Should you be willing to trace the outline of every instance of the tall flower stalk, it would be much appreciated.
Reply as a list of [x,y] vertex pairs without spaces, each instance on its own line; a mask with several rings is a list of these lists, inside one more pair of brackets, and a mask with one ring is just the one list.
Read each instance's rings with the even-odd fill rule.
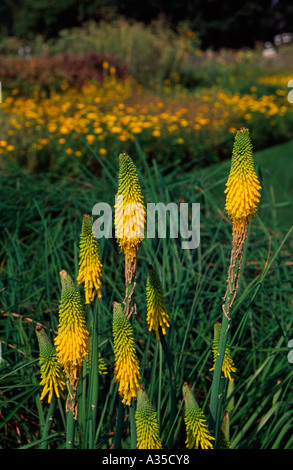
[[232,230],[232,247],[227,282],[227,289],[224,297],[223,312],[229,319],[229,313],[232,307],[238,288],[238,281],[241,267],[244,244],[247,236],[247,231],[250,220],[256,213],[260,197],[259,191],[261,187],[254,168],[254,163],[252,153],[252,146],[249,135],[249,130],[245,128],[241,128],[236,134],[232,155],[232,159],[230,173],[226,185],[226,203],[225,208],[229,217],[232,221],[233,225]]
[[[121,305],[114,303],[113,326],[115,357],[115,378],[119,383],[119,392],[122,399],[119,406],[119,415],[122,416],[122,405],[129,405],[129,416],[131,432],[131,447],[136,448],[135,404],[132,399],[136,397],[140,375],[139,365],[134,344],[132,326],[129,320],[133,312],[136,312],[136,305],[134,297],[134,292],[136,284],[137,262],[137,255],[140,244],[144,237],[145,214],[146,215],[139,179],[135,165],[128,154],[124,153],[119,155],[119,164],[118,187],[115,203],[115,235],[121,250],[125,256],[125,295],[123,303],[124,311]],[[115,445],[119,445],[122,420],[115,431]]]
[[137,252],[144,235],[145,215],[146,213],[138,176],[136,168],[130,156],[125,153],[119,156],[119,165],[118,188],[115,205],[115,230],[119,245],[125,256],[125,285],[126,289],[124,301],[127,315],[129,312],[130,305],[135,286],[135,278],[137,270]]
[[260,197],[259,191],[261,188],[254,167],[252,152],[252,146],[249,134],[249,130],[245,128],[241,128],[236,134],[233,148],[230,172],[226,185],[226,203],[225,208],[229,217],[232,222],[232,245],[230,257],[230,263],[227,278],[227,286],[222,305],[222,321],[218,349],[215,362],[211,393],[209,424],[209,428],[215,437],[217,446],[222,418],[223,389],[224,385],[223,380],[221,380],[222,369],[225,355],[228,334],[231,324],[231,319],[230,315],[235,298],[237,294],[239,277],[241,268],[244,244],[247,236],[247,231],[250,220],[256,213]]

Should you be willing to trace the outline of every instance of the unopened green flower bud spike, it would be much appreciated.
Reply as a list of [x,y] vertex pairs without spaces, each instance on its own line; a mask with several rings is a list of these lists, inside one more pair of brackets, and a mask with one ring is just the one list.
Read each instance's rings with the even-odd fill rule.
[[90,215],[84,215],[83,218],[80,240],[80,250],[79,271],[77,279],[78,285],[84,284],[85,294],[85,303],[88,304],[94,300],[96,295],[100,301],[102,297],[101,289],[102,265],[99,255],[98,243],[93,231],[92,221]]
[[218,442],[217,449],[231,449],[230,436],[230,428],[229,417],[229,413],[226,411],[224,415],[221,429]]
[[57,398],[64,397],[63,392],[66,384],[64,374],[61,366],[58,360],[56,352],[50,340],[45,331],[42,327],[37,327],[35,331],[37,336],[39,347],[39,358],[41,369],[41,380],[40,384],[43,388],[42,393],[40,398],[42,401],[47,394],[48,396],[48,403],[50,403],[54,393]]
[[146,393],[143,386],[141,385],[138,390],[137,395],[137,406],[135,415],[136,421],[137,443],[137,449],[162,449],[162,446],[159,434],[159,431],[157,419],[157,414]]
[[207,425],[207,421],[201,409],[200,408],[192,391],[187,383],[184,383],[182,389],[185,406],[184,420],[186,428],[186,447],[189,449],[213,449],[213,445],[212,442],[214,439],[208,430]]
[[118,391],[122,398],[122,403],[125,405],[130,405],[132,400],[136,398],[140,378],[139,363],[134,343],[132,327],[121,304],[113,301],[113,333],[114,343],[115,365],[114,369],[115,381],[119,383]]
[[166,330],[169,326],[169,318],[165,304],[164,295],[162,285],[159,277],[155,269],[151,266],[149,266],[149,271],[147,281],[146,291],[147,303],[147,322],[149,326],[149,331],[154,330],[158,341],[160,338],[160,332],[165,335],[166,334]]

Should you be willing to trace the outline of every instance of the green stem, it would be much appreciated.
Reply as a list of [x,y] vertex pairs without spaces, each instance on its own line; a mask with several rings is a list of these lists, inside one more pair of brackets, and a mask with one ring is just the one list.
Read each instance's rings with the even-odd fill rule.
[[[211,390],[210,410],[209,419],[209,428],[210,432],[214,435],[215,439],[215,446],[216,448],[220,428],[221,420],[221,405],[223,401],[222,393],[223,389],[221,382],[222,371],[222,367],[223,363],[229,328],[229,320],[223,313],[221,331],[219,343],[218,352],[216,359]],[[225,312],[227,309],[229,298],[229,291],[227,294],[225,305]]]
[[132,402],[130,406],[129,407],[129,418],[130,422],[131,440],[131,449],[136,449],[137,445],[136,427],[135,414],[135,403],[132,399]]
[[98,335],[97,331],[98,327],[98,313],[97,315],[98,303],[97,305],[98,300],[96,300],[93,314],[92,329],[91,356],[90,383],[90,398],[89,403],[90,407],[89,412],[89,447],[90,449],[94,448],[95,435],[96,431],[97,408],[98,404]]
[[66,449],[73,449],[74,447],[75,432],[76,418],[75,413],[76,415],[76,405],[77,407],[76,398],[76,390],[72,390],[74,389],[69,381],[67,382],[68,390],[67,400],[66,407],[67,411],[66,412]]
[[175,421],[177,409],[176,406],[176,381],[174,372],[173,361],[172,356],[170,352],[164,336],[160,329],[160,339],[161,343],[167,362],[169,370],[170,388],[170,395],[171,399],[170,410],[170,429],[168,437],[166,442],[166,446],[170,449],[173,448]]
[[45,425],[42,431],[42,437],[43,441],[40,446],[39,448],[42,449],[46,449],[48,444],[48,442],[47,440],[51,426],[55,409],[56,401],[55,396],[53,395],[46,418]]
[[58,407],[62,421],[64,428],[66,428],[66,420],[64,410],[63,404],[62,403],[60,398],[61,397],[57,398]]
[[121,398],[119,395],[118,416],[117,414],[116,426],[115,431],[113,448],[115,449],[119,449],[121,448],[121,444],[122,434],[124,422],[124,406],[122,402]]
[[158,393],[158,403],[157,407],[158,411],[157,415],[158,425],[160,429],[161,414],[160,412],[161,408],[161,404],[162,388],[162,369],[163,365],[162,350],[162,345],[160,342],[159,347],[159,374]]
[[71,409],[68,409],[67,414],[66,433],[66,449],[72,449],[74,448],[74,444],[75,424],[75,420],[72,412]]
[[223,415],[224,393],[226,379],[222,377],[222,369],[229,329],[230,329],[230,320],[231,310],[237,291],[243,252],[243,246],[245,239],[245,233],[242,239],[236,242],[240,245],[236,251],[234,244],[231,253],[230,264],[228,272],[227,287],[225,298],[225,302],[223,306],[223,311],[221,329],[218,350],[216,359],[212,384],[211,389],[210,411],[209,418],[209,429],[215,438],[215,448],[217,448],[218,439],[221,427]]
[[86,361],[84,361],[78,387],[78,421],[79,427],[82,437],[82,448],[86,448],[88,429],[86,424],[88,420],[87,419],[86,409],[87,401],[87,365]]
[[[221,424],[221,406],[223,403],[223,398],[221,395],[221,381],[222,367],[228,334],[228,329],[229,322],[226,316],[223,314],[222,324],[218,352],[216,360],[211,391],[210,411],[209,420],[209,429],[212,434],[214,434],[215,440],[215,446],[216,448]],[[250,304],[252,303],[260,288],[265,277],[269,271],[277,256],[282,247],[293,230],[293,225],[291,227],[274,255],[264,270],[260,278],[260,280],[255,289],[251,299]],[[227,292],[225,307],[225,311],[227,311],[228,301],[230,292]]]

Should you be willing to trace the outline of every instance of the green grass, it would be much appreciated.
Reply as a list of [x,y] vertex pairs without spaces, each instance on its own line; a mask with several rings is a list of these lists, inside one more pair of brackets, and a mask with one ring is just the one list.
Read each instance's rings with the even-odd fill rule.
[[[116,160],[104,162],[104,169],[100,171],[98,157],[92,156],[97,168],[96,174],[80,164],[79,178],[61,177],[49,173],[32,176],[22,170],[0,175],[1,241],[1,305],[0,324],[2,351],[2,361],[0,365],[0,403],[1,407],[0,440],[2,448],[37,448],[45,444],[52,448],[65,448],[64,403],[56,402],[50,432],[44,433],[52,408],[40,400],[38,353],[34,322],[39,322],[47,327],[52,339],[57,329],[60,294],[59,270],[65,269],[76,279],[78,268],[79,238],[83,213],[90,213],[94,204],[101,201],[113,204],[117,188],[118,154]],[[139,251],[137,286],[135,292],[138,313],[134,320],[134,332],[141,369],[142,381],[159,416],[161,438],[164,446],[168,442],[170,430],[170,377],[165,352],[146,326],[146,284],[148,264],[154,264],[161,277],[171,324],[166,340],[172,358],[176,379],[176,416],[174,424],[174,448],[185,448],[185,431],[181,406],[183,381],[193,384],[198,402],[208,417],[211,380],[213,324],[221,319],[221,299],[224,294],[231,247],[231,226],[224,217],[224,189],[230,162],[195,171],[190,166],[174,171],[171,164],[158,166],[154,160],[150,166],[138,146],[136,155],[132,155],[138,170],[145,202],[201,202],[201,242],[198,249],[190,251],[180,249],[180,239],[146,239]],[[261,172],[263,189],[259,212],[250,224],[238,294],[234,307],[229,343],[237,370],[230,414],[232,446],[239,449],[293,448],[292,368],[287,359],[287,342],[293,337],[292,300],[292,236],[285,238],[292,222],[286,214],[292,212],[292,190],[289,159],[293,144],[289,143],[255,154],[255,160]],[[80,416],[76,430],[75,447],[108,448],[113,442],[119,403],[116,384],[112,383],[113,375],[112,301],[122,302],[124,295],[124,261],[114,238],[99,242],[103,266],[103,299],[97,311],[97,339],[98,349],[108,365],[108,375],[99,378],[96,415],[92,416],[87,393],[81,395]],[[126,418],[122,434],[121,446],[128,449],[131,445],[129,422]],[[92,390],[89,373],[85,368],[82,386],[85,392]],[[94,315],[88,309],[86,313],[90,324]]]

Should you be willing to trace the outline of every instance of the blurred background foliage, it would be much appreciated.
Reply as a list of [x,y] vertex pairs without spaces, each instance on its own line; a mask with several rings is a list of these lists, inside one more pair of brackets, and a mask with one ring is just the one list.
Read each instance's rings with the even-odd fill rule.
[[59,172],[75,171],[78,158],[87,163],[88,148],[81,146],[82,141],[105,159],[123,150],[131,154],[135,152],[134,135],[150,160],[171,161],[179,166],[184,162],[193,162],[194,167],[204,166],[229,158],[234,134],[240,126],[251,128],[255,151],[292,140],[293,107],[288,98],[288,82],[293,75],[292,58],[292,5],[287,0],[254,2],[208,1],[180,2],[173,0],[169,3],[148,1],[138,4],[132,1],[104,0],[85,1],[65,0],[56,1],[4,0],[0,6],[0,78],[3,96],[0,113],[0,167],[13,162],[34,171],[51,169]]
[[111,21],[114,16],[123,16],[147,24],[159,18],[163,18],[175,32],[182,22],[188,21],[190,29],[197,32],[202,48],[212,47],[217,48],[226,47],[230,48],[253,47],[256,41],[265,41],[272,40],[275,35],[290,30],[293,18],[293,6],[291,0],[265,0],[253,1],[227,0],[220,2],[216,0],[195,0],[191,2],[186,0],[146,0],[142,3],[131,0],[85,0],[81,2],[77,0],[10,0],[2,0],[0,6],[0,36],[14,36],[18,38],[31,39],[41,33],[45,39],[57,37],[61,30],[82,25],[90,19],[97,21],[104,20]]

